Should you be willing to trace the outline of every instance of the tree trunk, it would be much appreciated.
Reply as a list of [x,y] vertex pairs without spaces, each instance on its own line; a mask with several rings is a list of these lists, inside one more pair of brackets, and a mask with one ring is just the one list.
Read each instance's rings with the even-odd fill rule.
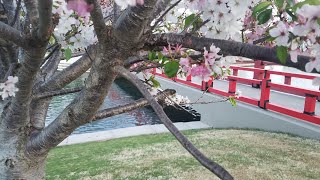
[[15,179],[38,180],[45,179],[45,168],[46,156],[36,157],[31,157],[26,153],[25,148],[27,140],[26,130],[21,129],[22,132],[17,133],[17,132],[8,131],[6,127],[3,127],[1,123],[0,126],[0,179],[8,180]]

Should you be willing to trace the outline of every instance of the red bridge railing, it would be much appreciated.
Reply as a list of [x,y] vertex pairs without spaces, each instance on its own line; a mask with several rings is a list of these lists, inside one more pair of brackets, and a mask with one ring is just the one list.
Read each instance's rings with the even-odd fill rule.
[[[237,85],[238,83],[243,84],[248,84],[260,88],[260,98],[258,99],[250,97],[245,96],[241,96],[238,100],[242,102],[256,106],[266,110],[270,110],[306,121],[320,125],[320,116],[316,115],[315,111],[317,100],[320,99],[320,90],[315,90],[307,89],[296,87],[291,86],[291,79],[293,78],[310,79],[308,80],[316,78],[316,76],[307,75],[275,71],[271,70],[267,70],[256,68],[240,67],[233,66],[229,67],[233,70],[233,74],[227,77],[229,84],[228,91],[225,91],[212,87],[213,78],[207,82],[203,81],[199,84],[191,81],[193,77],[189,76],[186,79],[172,78],[174,81],[205,91],[215,94],[228,97],[236,93]],[[286,107],[270,102],[270,90],[277,91],[300,96],[305,97],[304,108],[303,110],[299,110]],[[277,75],[284,76],[284,84],[279,84],[271,82],[270,75]],[[249,71],[254,73],[253,79],[244,78],[238,76],[238,71]],[[161,73],[157,73],[155,69],[153,71],[154,74],[162,77],[167,78],[165,74]]]

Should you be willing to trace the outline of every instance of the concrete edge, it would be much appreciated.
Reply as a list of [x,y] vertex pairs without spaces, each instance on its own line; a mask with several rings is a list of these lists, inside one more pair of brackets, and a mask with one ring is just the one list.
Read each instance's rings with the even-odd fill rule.
[[[60,143],[58,146],[62,146],[76,144],[91,142],[103,141],[113,139],[127,137],[143,135],[156,134],[169,132],[167,128],[162,124],[158,124],[156,125],[148,125],[132,127],[116,129],[114,130],[101,131],[92,133],[79,134],[75,134],[70,136]],[[194,122],[188,122],[184,123],[180,122],[178,123],[174,123],[176,127],[180,130],[202,129],[211,128],[210,126],[202,122],[196,121]]]

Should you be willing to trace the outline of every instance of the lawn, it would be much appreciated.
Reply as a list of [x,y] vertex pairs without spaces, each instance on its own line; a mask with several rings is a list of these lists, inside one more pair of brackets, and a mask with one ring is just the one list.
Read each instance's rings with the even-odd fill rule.
[[[84,180],[95,179],[99,180],[116,179],[127,179],[138,180],[153,179],[162,180],[172,179],[191,180],[198,179],[202,180],[217,179],[209,171],[204,168],[195,160],[182,147],[170,134],[159,134],[157,135],[147,135],[127,138],[117,139],[107,141],[66,146],[56,148],[49,153],[46,171],[47,179],[79,179]],[[207,130],[201,130],[183,131],[198,148],[211,158],[225,167],[237,179],[249,180],[250,179],[289,179],[291,180],[320,179],[320,141],[291,136],[286,134],[264,132],[260,131],[244,130],[209,129]]]

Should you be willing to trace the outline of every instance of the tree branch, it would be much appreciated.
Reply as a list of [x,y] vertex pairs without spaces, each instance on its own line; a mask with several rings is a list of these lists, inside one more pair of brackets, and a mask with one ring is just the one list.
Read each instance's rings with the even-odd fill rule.
[[0,21],[0,38],[11,42],[25,49],[27,49],[29,48],[28,45],[26,38],[20,31]]
[[140,79],[135,76],[123,67],[117,66],[116,69],[119,74],[120,75],[134,84],[145,97],[156,113],[160,119],[167,128],[176,138],[188,152],[196,158],[202,165],[222,179],[233,179],[233,177],[222,167],[209,159],[203,154],[184,136],[175,126],[172,122],[166,115],[162,108],[148,91],[146,87],[144,85],[140,80]]
[[114,26],[114,33],[122,48],[130,50],[131,49],[136,49],[143,45],[144,44],[140,44],[141,42],[141,38],[143,34],[145,29],[149,24],[147,24],[149,21],[153,12],[154,8],[155,8],[156,0],[147,0],[149,1],[145,1],[143,5],[139,5],[134,7],[130,7],[125,11],[121,14]]
[[117,52],[113,51],[113,47],[112,43],[106,43],[98,47],[98,52],[95,59],[88,77],[86,83],[85,87],[71,103],[68,107],[66,107],[60,115],[52,122],[39,133],[33,136],[28,142],[26,150],[30,156],[30,157],[42,155],[46,154],[50,149],[56,146],[72,133],[76,128],[80,126],[89,122],[94,116],[96,112],[103,102],[107,93],[111,87],[112,83],[114,80],[117,74],[114,70],[114,65],[118,63],[114,61],[118,60],[118,56]]
[[167,13],[171,10],[181,2],[181,0],[178,0],[177,2],[172,5],[162,14],[151,28],[150,30],[153,31],[158,25],[162,20],[163,22],[163,18],[167,15]]
[[79,77],[83,74],[90,68],[92,64],[92,60],[95,60],[96,57],[97,49],[99,45],[97,44],[98,45],[93,45],[88,48],[88,54],[86,53],[79,59],[75,62],[60,72],[52,76],[50,79],[40,86],[35,90],[37,93],[48,92],[60,89],[71,82]]
[[108,35],[107,31],[107,27],[104,20],[103,15],[100,4],[97,0],[93,0],[94,9],[89,13],[91,14],[95,32],[96,32],[98,40],[101,42],[105,40],[108,36],[106,35]]
[[[182,35],[170,33],[166,34],[157,34],[152,36],[149,42],[145,45],[150,46],[165,46],[169,43],[174,44],[180,44],[184,47],[193,49],[199,51],[203,51],[204,46],[208,48],[213,44],[221,49],[221,51],[230,55],[235,56],[239,56],[249,58],[255,60],[261,60],[280,64],[280,60],[277,57],[276,49],[274,48],[263,47],[261,46],[244,43],[233,41],[207,38],[203,37],[197,37],[189,35]],[[286,61],[285,66],[292,67],[305,71],[305,65],[310,61],[310,57],[304,56],[298,56],[298,62],[296,63],[292,62],[289,55]]]
[[38,37],[45,40],[49,39],[53,30],[52,27],[52,0],[38,0],[38,10],[40,15],[39,18],[39,26]]
[[[98,111],[92,120],[93,121],[117,115],[134,110],[148,105],[149,103],[147,102],[149,101],[144,98],[142,98],[135,101],[134,102],[119,106],[102,110]],[[155,96],[155,99],[158,100],[162,100],[166,98],[168,96],[175,94],[175,90],[169,89],[167,89],[160,93]]]
[[59,96],[73,93],[78,92],[79,92],[84,88],[82,87],[75,87],[77,88],[72,88],[59,90],[55,91],[47,92],[40,94],[35,95],[35,97],[33,98],[37,99],[35,100],[42,99],[55,96]]

